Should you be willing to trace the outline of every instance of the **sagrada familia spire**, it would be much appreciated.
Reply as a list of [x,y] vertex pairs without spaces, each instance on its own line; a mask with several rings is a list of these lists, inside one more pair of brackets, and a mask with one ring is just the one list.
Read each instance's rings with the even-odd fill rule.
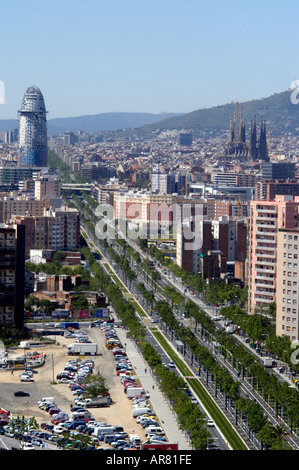
[[236,102],[236,107],[233,120],[230,118],[230,124],[229,139],[227,145],[226,154],[248,159],[255,161],[260,160],[269,161],[268,149],[266,133],[266,124],[262,116],[261,119],[260,134],[258,139],[257,134],[256,116],[251,123],[249,141],[246,140],[246,130],[245,119],[243,116],[243,111],[242,107],[240,108],[239,125],[239,133],[238,130],[238,102]]

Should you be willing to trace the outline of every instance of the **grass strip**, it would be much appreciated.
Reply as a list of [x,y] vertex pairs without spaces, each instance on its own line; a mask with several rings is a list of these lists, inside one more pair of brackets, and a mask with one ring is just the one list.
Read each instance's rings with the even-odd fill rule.
[[[218,426],[233,450],[247,450],[249,449],[234,429],[213,399],[196,377],[195,377],[193,373],[179,357],[165,338],[160,331],[152,331],[152,333],[175,364],[177,368],[185,378],[186,381],[195,391],[200,401],[217,426]],[[191,379],[190,376],[194,376]]]

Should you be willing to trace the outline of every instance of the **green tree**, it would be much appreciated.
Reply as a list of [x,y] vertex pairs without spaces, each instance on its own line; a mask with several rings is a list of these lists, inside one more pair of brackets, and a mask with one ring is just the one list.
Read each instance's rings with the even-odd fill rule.
[[31,295],[27,297],[25,301],[25,309],[31,312],[33,311],[33,307],[39,305],[39,299],[36,297],[32,295]]
[[51,312],[53,309],[53,305],[51,301],[47,299],[40,299],[38,305],[38,309],[39,311],[43,311],[47,313]]
[[87,396],[90,397],[95,397],[101,395],[102,395],[108,392],[108,389],[106,385],[106,381],[105,378],[100,375],[97,375],[91,374],[87,377],[86,382],[86,388]]
[[74,295],[72,298],[70,308],[72,309],[79,310],[83,310],[88,309],[89,305],[88,300],[86,296],[81,294],[82,295],[77,294],[79,295]]

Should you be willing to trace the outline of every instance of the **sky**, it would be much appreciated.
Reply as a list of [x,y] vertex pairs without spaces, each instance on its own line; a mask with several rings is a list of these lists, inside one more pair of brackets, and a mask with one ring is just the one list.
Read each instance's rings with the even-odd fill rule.
[[298,41],[298,2],[294,0],[183,0],[50,0],[15,0],[11,2],[1,0],[0,35],[1,46],[0,79],[5,88],[5,103],[0,105],[0,119],[17,118],[24,93],[29,86],[38,86],[43,93],[48,113],[47,119],[113,112],[186,113],[199,109],[220,105],[236,100],[243,101],[262,98],[288,89],[293,80],[299,80]]

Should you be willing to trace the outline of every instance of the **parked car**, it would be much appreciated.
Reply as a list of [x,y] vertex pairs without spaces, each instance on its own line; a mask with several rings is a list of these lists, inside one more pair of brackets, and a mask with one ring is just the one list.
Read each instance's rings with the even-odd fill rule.
[[34,446],[29,442],[27,442],[22,444],[21,443],[20,448],[22,450],[35,450]]
[[31,442],[33,445],[40,446],[44,443],[43,442],[42,440],[38,438],[33,438]]
[[123,445],[127,445],[128,443],[124,440],[122,439],[118,439],[120,440],[117,440],[110,442],[110,445],[116,449],[117,449],[123,446]]
[[49,414],[52,415],[59,413],[61,410],[58,408],[52,408],[49,410]]
[[62,434],[64,431],[65,433],[65,431],[64,427],[63,427],[59,425],[54,425],[53,432],[55,433]]
[[17,397],[26,397],[30,396],[30,394],[26,392],[22,391],[16,391],[18,392],[14,392],[14,396]]
[[25,368],[25,373],[29,373],[36,374],[39,372],[37,370],[30,368],[26,369]]
[[31,376],[27,374],[20,374],[20,380],[24,382],[26,381],[27,382],[34,382],[34,380],[33,376]]

